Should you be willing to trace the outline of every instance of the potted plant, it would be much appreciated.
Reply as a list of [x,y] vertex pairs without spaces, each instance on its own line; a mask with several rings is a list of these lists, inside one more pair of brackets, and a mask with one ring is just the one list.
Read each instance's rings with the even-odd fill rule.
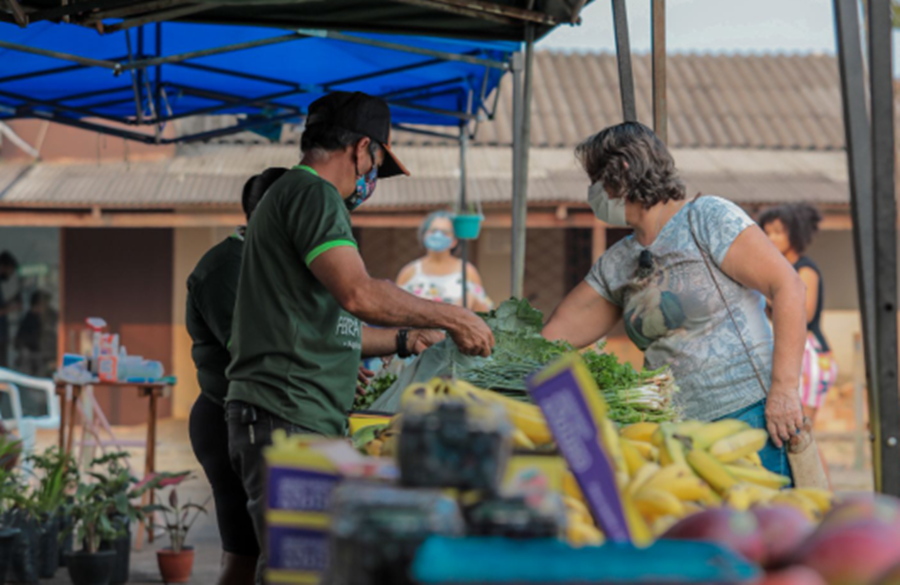
[[68,509],[67,492],[73,491],[78,482],[78,470],[74,460],[71,456],[64,454],[56,447],[52,447],[40,455],[33,454],[28,457],[34,474],[38,477],[38,483],[33,493],[40,524],[38,555],[39,560],[38,571],[40,578],[53,578],[59,565],[60,554],[61,528],[71,526]]
[[127,582],[129,578],[131,545],[131,524],[144,518],[150,507],[138,507],[131,502],[140,499],[147,490],[159,487],[160,478],[168,477],[169,474],[159,474],[140,482],[133,476],[124,461],[130,455],[125,452],[113,452],[91,461],[91,471],[87,474],[94,479],[108,506],[108,515],[115,532],[114,538],[103,538],[100,543],[100,550],[111,550],[115,552],[115,560],[110,580],[113,585]]
[[454,233],[457,239],[462,240],[474,240],[479,236],[481,227],[484,217],[481,208],[480,203],[474,203],[470,202],[465,209],[460,208],[454,216],[453,221]]
[[8,511],[10,507],[20,497],[22,485],[18,478],[12,471],[13,466],[7,467],[4,462],[17,458],[21,447],[19,441],[10,440],[4,435],[0,435],[0,585],[4,584],[10,568],[14,544],[20,533],[19,529],[10,524]]
[[188,533],[200,514],[205,514],[209,498],[202,504],[197,504],[189,501],[183,504],[180,502],[176,487],[189,476],[185,474],[168,483],[172,486],[168,498],[168,506],[160,505],[155,508],[162,513],[164,524],[159,526],[165,529],[169,538],[170,546],[157,551],[158,564],[163,581],[167,583],[183,583],[188,581],[191,575],[194,559],[194,549],[185,544]]
[[102,540],[114,540],[119,533],[113,524],[111,517],[112,508],[100,483],[79,484],[76,491],[72,508],[72,515],[76,525],[77,541],[82,543],[83,550],[67,554],[66,565],[73,585],[109,585],[117,553],[113,550],[101,550],[100,545]]

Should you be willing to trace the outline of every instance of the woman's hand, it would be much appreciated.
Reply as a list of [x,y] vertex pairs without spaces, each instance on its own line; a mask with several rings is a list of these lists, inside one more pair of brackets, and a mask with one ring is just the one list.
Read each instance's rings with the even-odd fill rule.
[[773,385],[768,394],[765,413],[768,432],[773,443],[779,448],[788,443],[803,426],[803,415],[797,387]]

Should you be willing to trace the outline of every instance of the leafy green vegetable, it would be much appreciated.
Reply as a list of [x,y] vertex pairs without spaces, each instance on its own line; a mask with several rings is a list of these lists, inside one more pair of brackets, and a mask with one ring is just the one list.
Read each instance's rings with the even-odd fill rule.
[[357,395],[352,406],[353,411],[367,410],[377,399],[393,385],[397,378],[396,374],[382,371],[371,380],[370,384],[367,388],[365,394],[361,396]]
[[[483,317],[494,333],[496,343],[492,356],[465,367],[456,367],[455,375],[477,386],[502,392],[516,398],[528,400],[526,379],[552,361],[576,349],[564,342],[552,342],[542,337],[543,315],[525,300],[509,299]],[[668,367],[655,371],[638,372],[629,363],[621,363],[615,355],[603,352],[601,346],[598,351],[586,350],[580,353],[609,406],[614,420],[624,424],[643,420],[661,422],[678,418],[671,401],[672,394],[677,390]]]

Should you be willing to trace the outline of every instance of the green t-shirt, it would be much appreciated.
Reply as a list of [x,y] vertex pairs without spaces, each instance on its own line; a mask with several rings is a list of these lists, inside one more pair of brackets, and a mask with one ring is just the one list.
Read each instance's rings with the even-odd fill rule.
[[338,246],[355,246],[348,209],[336,188],[307,167],[294,168],[271,186],[253,215],[247,231],[233,326],[231,347],[232,361],[227,373],[230,382],[227,401],[238,400],[252,404],[313,432],[334,436],[345,434],[347,413],[352,406],[361,351],[361,323],[343,309],[338,302],[315,277],[308,266],[323,252]]
[[228,381],[225,373],[231,359],[227,346],[230,337],[242,257],[242,241],[237,235],[233,235],[210,249],[201,259],[189,277],[187,283],[188,293],[186,311],[186,327],[192,339],[192,357],[198,373],[198,380],[202,393],[217,404],[223,406],[228,389]]

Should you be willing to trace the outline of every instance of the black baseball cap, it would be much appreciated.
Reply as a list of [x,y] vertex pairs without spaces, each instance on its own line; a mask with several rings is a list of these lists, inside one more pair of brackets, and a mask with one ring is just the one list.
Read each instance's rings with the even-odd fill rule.
[[385,100],[360,92],[332,92],[318,99],[310,105],[306,122],[307,127],[321,124],[334,126],[366,136],[380,144],[385,153],[385,158],[378,171],[378,177],[387,178],[402,174],[407,175],[411,174],[392,151],[390,144],[391,116],[390,110]]

